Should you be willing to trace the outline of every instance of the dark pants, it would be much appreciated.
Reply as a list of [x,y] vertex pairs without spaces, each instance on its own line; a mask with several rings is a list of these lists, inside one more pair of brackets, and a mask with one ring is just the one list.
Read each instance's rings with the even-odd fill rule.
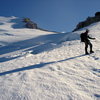
[[92,52],[92,45],[90,41],[88,40],[89,41],[85,41],[85,53],[88,53],[88,49],[87,51],[88,48],[88,44],[90,47],[90,52]]

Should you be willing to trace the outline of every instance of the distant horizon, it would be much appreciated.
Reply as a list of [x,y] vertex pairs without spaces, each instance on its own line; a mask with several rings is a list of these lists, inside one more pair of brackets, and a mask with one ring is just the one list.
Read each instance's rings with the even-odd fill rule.
[[87,17],[92,16],[94,16],[96,12],[100,11],[100,1],[96,0],[95,1],[87,0],[75,0],[77,1],[71,0],[42,0],[44,1],[38,0],[8,0],[10,1],[5,0],[1,0],[0,5],[0,16],[11,17],[9,16],[22,17],[20,18],[26,17],[30,18],[33,21],[37,23],[40,28],[46,29],[51,31],[64,32],[69,32],[73,30],[79,22],[84,21]]

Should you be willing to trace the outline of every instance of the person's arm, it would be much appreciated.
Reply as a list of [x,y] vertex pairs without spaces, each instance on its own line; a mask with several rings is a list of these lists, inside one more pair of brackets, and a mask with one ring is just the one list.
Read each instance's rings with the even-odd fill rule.
[[89,36],[87,37],[90,39],[96,39]]

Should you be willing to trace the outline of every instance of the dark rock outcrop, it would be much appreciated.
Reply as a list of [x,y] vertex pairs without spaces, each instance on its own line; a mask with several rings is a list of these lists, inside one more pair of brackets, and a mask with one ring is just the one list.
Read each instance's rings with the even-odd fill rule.
[[100,12],[96,12],[94,17],[89,17],[84,21],[83,21],[78,24],[77,25],[75,29],[72,31],[77,31],[77,30],[85,27],[88,26],[93,23],[98,22],[100,21]]
[[24,18],[23,21],[25,23],[25,27],[28,28],[33,29],[37,29],[38,28],[37,24],[33,22],[28,18]]

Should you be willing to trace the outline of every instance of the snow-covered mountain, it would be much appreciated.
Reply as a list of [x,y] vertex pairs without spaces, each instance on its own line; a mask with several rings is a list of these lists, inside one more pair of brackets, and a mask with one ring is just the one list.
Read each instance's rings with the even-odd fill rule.
[[[69,33],[58,33],[43,31],[42,30],[30,29],[23,28],[23,24],[21,20],[21,18],[13,17],[0,17],[0,100],[100,100],[100,22],[93,24],[81,30],[75,32]],[[93,45],[93,49],[95,53],[90,55],[85,56],[84,53],[84,43],[80,43],[80,33],[84,31],[87,28],[90,30],[90,35],[91,35],[97,39],[95,40],[91,40],[91,41]]]

